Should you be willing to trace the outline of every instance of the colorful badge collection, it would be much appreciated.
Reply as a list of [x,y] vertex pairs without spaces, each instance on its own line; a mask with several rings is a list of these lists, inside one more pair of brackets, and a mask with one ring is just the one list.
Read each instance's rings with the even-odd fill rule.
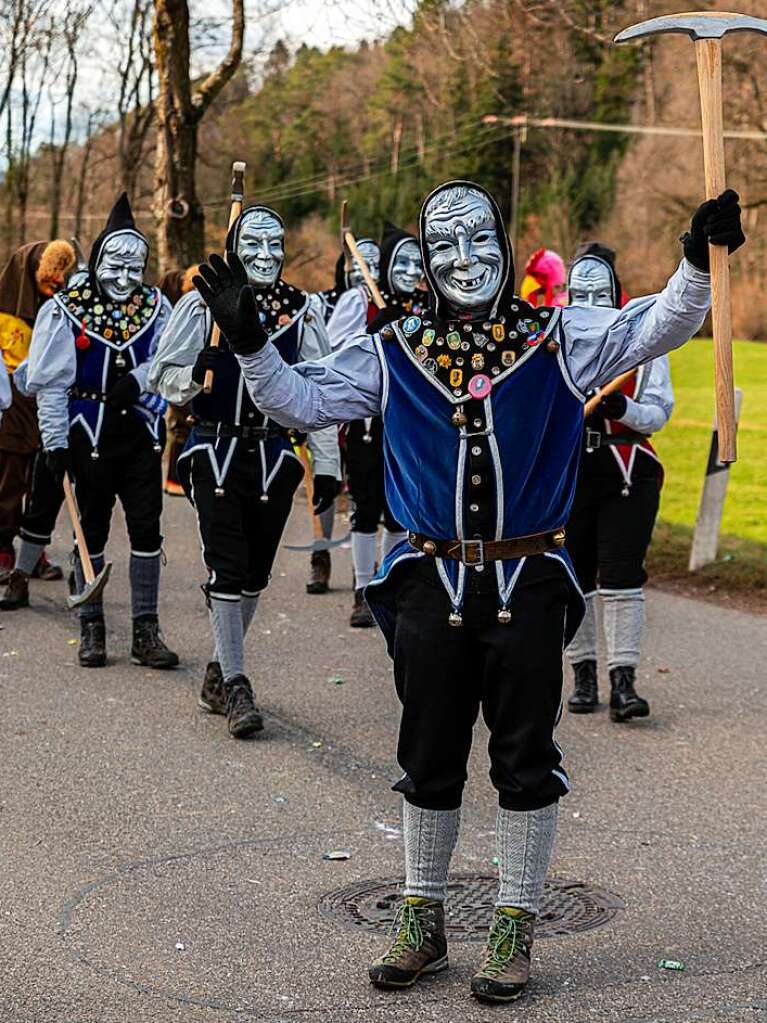
[[270,335],[290,324],[304,307],[306,300],[306,293],[279,279],[273,286],[266,290],[257,289],[254,294],[259,307],[259,318],[266,331]]
[[87,281],[60,296],[68,311],[81,327],[81,332],[76,341],[78,348],[87,347],[86,331],[90,334],[97,335],[117,347],[133,341],[153,319],[159,295],[155,289],[144,286],[136,289],[126,303],[117,303],[108,299]]
[[[416,315],[411,315],[398,322],[401,334],[415,358],[425,371],[433,375],[452,397],[482,399],[490,394],[494,381],[513,366],[518,359],[545,339],[547,323],[553,312],[549,309],[535,309],[524,303],[515,303],[510,306],[511,316],[502,316],[493,321],[462,323],[453,322],[434,324]],[[387,327],[381,333],[385,341],[395,338],[394,327]]]

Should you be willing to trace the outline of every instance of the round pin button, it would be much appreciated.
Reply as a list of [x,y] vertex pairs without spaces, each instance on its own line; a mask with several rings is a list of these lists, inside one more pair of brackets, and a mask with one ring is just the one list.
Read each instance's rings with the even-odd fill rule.
[[469,380],[468,387],[468,391],[473,398],[479,399],[483,399],[491,393],[492,385],[490,378],[485,374],[476,374]]
[[482,452],[482,448],[478,445],[476,445],[472,447],[471,451],[472,455],[477,456],[479,456]]

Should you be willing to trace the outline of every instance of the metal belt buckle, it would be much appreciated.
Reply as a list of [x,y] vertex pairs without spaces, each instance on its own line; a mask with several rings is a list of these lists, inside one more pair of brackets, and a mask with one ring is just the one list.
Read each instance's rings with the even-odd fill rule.
[[600,448],[602,435],[601,432],[587,428],[585,437],[586,447],[589,452]]
[[471,540],[460,540],[461,554],[461,560],[464,565],[472,566],[485,565],[484,541],[480,539],[473,539]]

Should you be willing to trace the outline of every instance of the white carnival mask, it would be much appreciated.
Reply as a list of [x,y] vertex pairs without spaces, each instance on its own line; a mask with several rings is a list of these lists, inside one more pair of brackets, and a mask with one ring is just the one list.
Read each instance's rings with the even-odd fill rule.
[[103,291],[110,299],[119,304],[126,303],[136,289],[142,285],[148,254],[148,244],[135,233],[126,231],[111,234],[102,246],[95,272],[98,281]]
[[588,256],[578,259],[572,266],[569,279],[569,300],[571,305],[593,307],[597,306],[614,308],[615,304],[613,277],[608,266],[603,260]]
[[423,276],[423,264],[419,246],[415,239],[405,239],[396,248],[389,272],[390,283],[395,291],[404,294],[412,294],[418,286]]
[[237,252],[245,268],[249,282],[255,285],[270,286],[277,281],[284,259],[284,227],[273,213],[263,210],[255,210],[243,218],[239,231],[237,243]]
[[[380,274],[380,251],[376,243],[368,240],[362,240],[356,244],[360,254],[365,262],[373,280],[378,283]],[[348,273],[349,287],[352,288],[364,284],[365,282],[357,260],[353,258],[351,268]]]
[[439,292],[454,308],[474,311],[489,309],[501,286],[503,270],[503,254],[493,207],[485,195],[467,186],[455,186],[437,193],[429,202],[424,214],[424,232],[430,273]]

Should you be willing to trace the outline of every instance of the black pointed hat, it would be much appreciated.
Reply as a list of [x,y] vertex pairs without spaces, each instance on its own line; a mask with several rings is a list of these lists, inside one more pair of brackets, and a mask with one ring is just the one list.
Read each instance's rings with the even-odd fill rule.
[[110,212],[105,226],[94,242],[89,257],[89,269],[94,275],[104,245],[111,236],[120,233],[130,233],[140,238],[145,242],[148,250],[149,244],[147,239],[136,227],[129,199],[126,192],[122,192],[116,201]]

